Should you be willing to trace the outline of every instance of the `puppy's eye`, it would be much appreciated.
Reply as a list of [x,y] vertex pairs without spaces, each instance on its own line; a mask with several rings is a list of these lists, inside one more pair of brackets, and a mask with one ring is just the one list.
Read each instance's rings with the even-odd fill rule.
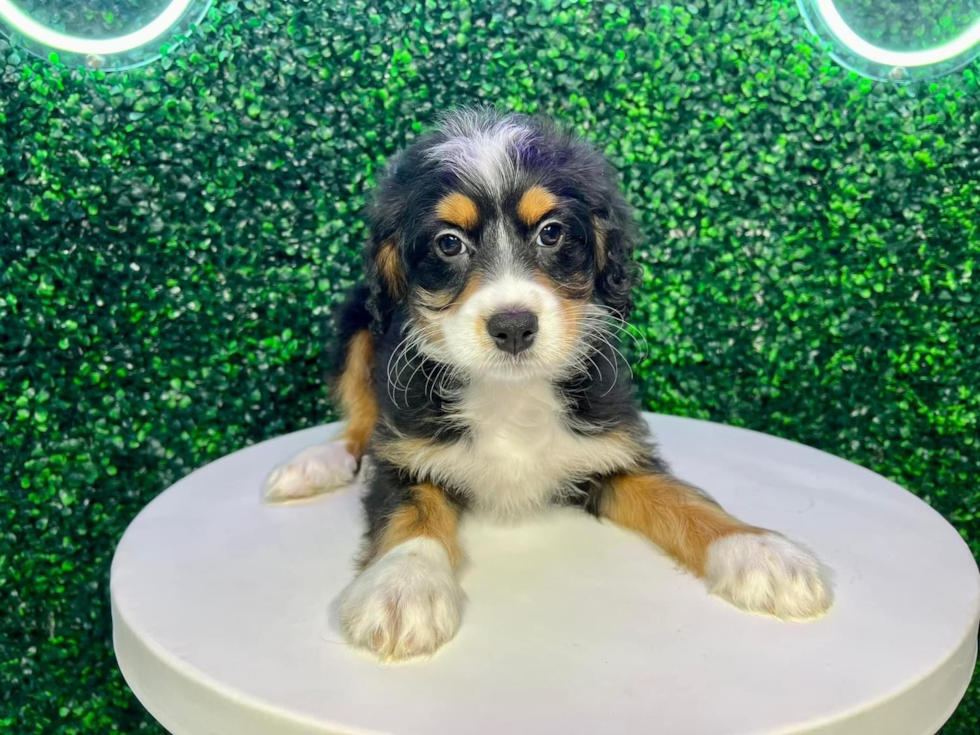
[[437,245],[439,251],[443,256],[450,257],[454,257],[466,252],[466,244],[458,237],[451,234],[445,234],[438,238]]
[[561,224],[557,223],[550,223],[541,229],[537,238],[537,245],[541,247],[550,248],[557,246],[562,241],[564,232]]

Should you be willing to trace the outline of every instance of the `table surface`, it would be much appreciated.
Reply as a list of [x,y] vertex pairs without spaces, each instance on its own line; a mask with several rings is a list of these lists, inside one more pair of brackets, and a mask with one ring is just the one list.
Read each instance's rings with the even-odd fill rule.
[[834,572],[836,602],[828,617],[795,625],[745,613],[707,595],[699,581],[682,573],[643,539],[575,511],[561,509],[506,527],[471,518],[461,528],[470,561],[460,578],[468,599],[458,636],[429,661],[384,666],[344,645],[336,620],[336,597],[350,578],[362,528],[358,485],[312,501],[276,506],[260,502],[262,481],[275,465],[336,433],[336,425],[298,432],[242,450],[196,471],[153,500],[132,523],[118,546],[110,576],[115,649],[123,675],[148,711],[175,735],[276,733],[559,733],[638,732],[674,735],[740,733],[832,733],[836,735],[935,733],[954,709],[973,674],[980,599],[980,575],[967,547],[947,521],[910,493],[868,470],[811,448],[751,431],[657,414],[648,417],[674,470],[749,522],[781,531],[812,548]]

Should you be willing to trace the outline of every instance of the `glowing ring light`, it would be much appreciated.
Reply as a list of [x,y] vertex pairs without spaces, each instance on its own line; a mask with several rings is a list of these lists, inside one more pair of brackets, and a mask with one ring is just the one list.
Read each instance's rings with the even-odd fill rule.
[[[138,65],[158,57],[165,37],[185,29],[191,23],[199,20],[210,5],[210,0],[172,0],[161,13],[140,28],[120,36],[109,38],[91,38],[63,33],[38,22],[11,0],[0,0],[0,21],[5,21],[29,50],[45,57],[45,51],[78,56],[90,66],[120,68]],[[149,44],[157,40],[161,42],[148,48]],[[197,8],[201,11],[194,13],[187,12]],[[132,54],[142,50],[141,56]]]
[[905,51],[880,47],[861,37],[842,16],[833,0],[798,0],[799,7],[812,32],[822,38],[833,42],[832,56],[849,69],[869,77],[900,82],[909,82],[938,76],[955,70],[967,64],[980,53],[980,15],[956,37],[927,49]]

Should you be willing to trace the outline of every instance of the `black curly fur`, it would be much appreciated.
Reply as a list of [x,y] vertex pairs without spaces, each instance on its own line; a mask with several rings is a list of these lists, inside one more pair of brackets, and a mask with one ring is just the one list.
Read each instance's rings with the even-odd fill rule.
[[[591,282],[591,298],[627,319],[632,309],[637,271],[632,259],[635,230],[631,210],[620,191],[615,170],[592,145],[546,120],[481,111],[473,125],[491,127],[509,123],[529,132],[512,153],[515,166],[504,191],[494,196],[470,185],[429,151],[448,140],[450,134],[443,126],[424,136],[390,162],[369,210],[370,239],[364,252],[364,279],[341,310],[339,332],[345,344],[356,331],[370,327],[374,335],[374,387],[382,420],[374,431],[376,447],[403,437],[423,437],[435,442],[456,442],[464,439],[468,429],[447,418],[450,410],[424,377],[438,372],[440,366],[416,353],[409,356],[421,369],[410,372],[393,392],[386,370],[402,338],[402,328],[410,317],[409,296],[417,287],[460,292],[466,281],[455,280],[443,263],[433,262],[433,238],[439,227],[432,214],[441,198],[451,191],[464,191],[484,212],[513,211],[520,197],[531,185],[540,185],[558,197],[570,238],[575,240],[549,260],[547,275],[556,282]],[[656,456],[650,434],[640,415],[626,369],[601,372],[598,365],[611,365],[619,359],[609,345],[596,343],[592,354],[596,368],[555,384],[577,425],[603,427],[597,431],[623,430],[645,449],[637,463],[657,472],[668,472],[666,465]],[[381,459],[375,461],[376,473],[364,500],[370,537],[379,533],[394,508],[411,501],[411,484],[422,480]],[[392,286],[379,262],[383,249],[395,246],[407,293],[393,298]],[[601,477],[584,482],[571,501],[594,513],[598,513]],[[461,510],[467,505],[463,489],[444,485],[443,490]],[[512,220],[514,236],[525,240],[534,233]],[[544,267],[531,259],[525,263],[533,269]],[[478,229],[472,233],[475,241],[483,235]]]
[[[617,173],[605,157],[590,144],[549,120],[518,115],[502,115],[492,110],[480,111],[488,128],[505,120],[533,132],[517,152],[518,173],[525,184],[540,183],[561,197],[581,203],[594,219],[588,230],[593,247],[600,227],[605,240],[605,265],[595,276],[595,288],[600,301],[626,320],[633,309],[633,289],[637,281],[637,266],[632,260],[636,230],[631,209],[620,191]],[[377,257],[390,241],[395,243],[411,288],[414,266],[419,256],[417,241],[424,230],[424,219],[414,214],[430,210],[453,182],[453,176],[440,168],[440,162],[427,157],[427,152],[447,139],[446,131],[438,129],[426,135],[390,161],[369,210],[370,240],[364,252],[365,281],[370,293],[365,306],[373,317],[372,330],[380,335],[388,329],[396,304],[380,271]]]

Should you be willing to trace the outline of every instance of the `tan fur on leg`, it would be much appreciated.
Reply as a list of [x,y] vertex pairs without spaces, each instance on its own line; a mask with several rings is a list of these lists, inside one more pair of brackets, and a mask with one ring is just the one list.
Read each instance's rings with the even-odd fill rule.
[[620,525],[640,533],[661,547],[682,566],[704,580],[709,592],[746,611],[770,615],[789,620],[801,620],[819,617],[830,607],[833,598],[827,570],[809,551],[779,534],[748,525],[729,514],[697,490],[670,476],[651,474],[623,474],[610,479],[600,505],[600,514]]
[[458,520],[458,511],[439,488],[429,483],[423,483],[412,488],[412,500],[404,504],[393,513],[382,531],[372,540],[360,566],[365,567],[398,545],[418,537],[427,537],[439,542],[445,549],[453,568],[457,568],[463,557],[457,536]]
[[713,542],[725,536],[738,533],[762,533],[763,531],[739,521],[697,490],[670,476],[651,474],[622,475],[612,478],[601,503],[600,514],[618,524],[643,535],[659,546],[683,567],[700,577],[704,574],[708,548]]
[[343,436],[348,452],[360,463],[367,448],[378,417],[378,406],[372,382],[373,340],[369,330],[362,330],[355,335],[350,342],[343,370],[337,385],[342,412],[348,422]]
[[383,660],[398,660],[430,655],[453,636],[459,627],[464,597],[456,579],[455,569],[463,556],[457,538],[458,513],[444,493],[434,485],[424,483],[411,488],[411,497],[394,512],[374,535],[361,562],[361,571],[342,593],[340,601],[341,624],[346,636],[355,646],[366,649]]
[[286,463],[276,468],[266,481],[264,490],[265,498],[273,503],[307,498],[349,485],[354,480],[371,438],[378,415],[378,407],[372,383],[373,341],[369,330],[363,330],[356,333],[348,346],[344,367],[336,386],[342,412],[349,420],[338,440],[308,448]]

